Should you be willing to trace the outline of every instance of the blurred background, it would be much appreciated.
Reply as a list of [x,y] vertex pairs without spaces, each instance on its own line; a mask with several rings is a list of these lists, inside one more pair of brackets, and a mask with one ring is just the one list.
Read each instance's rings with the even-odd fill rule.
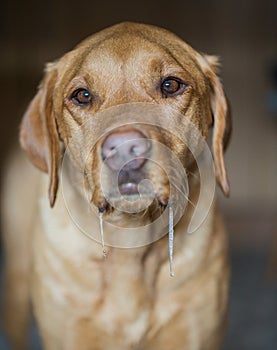
[[[1,174],[5,167],[5,160],[11,147],[17,143],[17,135],[19,122],[28,103],[35,93],[43,72],[44,63],[55,60],[72,48],[82,39],[94,32],[121,21],[137,21],[161,26],[173,31],[199,51],[220,55],[222,64],[222,79],[232,106],[234,130],[231,144],[226,155],[228,172],[231,185],[231,199],[226,199],[218,193],[230,236],[232,271],[229,326],[223,350],[277,350],[277,344],[277,0],[254,1],[250,0],[197,0],[192,1],[182,0],[160,1],[142,0],[93,1],[51,0],[46,1],[24,0],[0,0],[0,39],[1,43],[0,66],[1,129],[0,142],[0,160]],[[7,349],[1,336],[0,349]],[[34,345],[33,349],[39,349],[39,345]]]

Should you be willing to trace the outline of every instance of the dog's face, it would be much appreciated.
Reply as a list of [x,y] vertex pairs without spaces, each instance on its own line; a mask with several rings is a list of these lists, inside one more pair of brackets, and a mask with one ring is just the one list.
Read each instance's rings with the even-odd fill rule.
[[[51,206],[54,204],[58,183],[58,171],[60,163],[61,143],[66,147],[70,142],[76,130],[96,115],[115,106],[133,103],[142,103],[159,105],[177,111],[183,119],[179,118],[177,128],[183,128],[188,119],[199,131],[205,139],[208,135],[209,129],[214,125],[213,138],[213,149],[217,179],[226,195],[229,191],[223,159],[223,150],[228,141],[230,130],[230,122],[227,117],[227,104],[220,81],[216,75],[217,67],[217,59],[212,56],[205,56],[198,53],[173,34],[162,29],[140,24],[123,23],[105,30],[87,39],[57,62],[47,66],[45,77],[36,96],[30,105],[23,119],[21,130],[21,144],[30,156],[35,165],[50,174],[50,184],[49,193]],[[168,178],[161,168],[154,167],[148,158],[158,162],[165,156],[156,146],[156,142],[166,145],[180,160],[187,170],[192,164],[192,160],[186,144],[165,129],[145,123],[130,124],[112,128],[112,117],[100,124],[96,122],[90,136],[93,140],[102,128],[109,130],[94,142],[94,146],[86,160],[85,171],[85,181],[87,188],[93,192],[92,201],[100,210],[107,209],[108,204],[101,188],[101,181],[105,181],[105,186],[112,195],[114,185],[113,174],[118,174],[118,183],[121,195],[126,196],[138,195],[138,185],[143,178],[150,179],[157,202],[162,205],[168,204],[169,192]],[[73,164],[81,154],[80,149],[72,149],[71,155]],[[164,126],[172,124],[171,114],[164,115]],[[104,175],[100,181],[100,167]],[[145,187],[145,194],[149,190]]]

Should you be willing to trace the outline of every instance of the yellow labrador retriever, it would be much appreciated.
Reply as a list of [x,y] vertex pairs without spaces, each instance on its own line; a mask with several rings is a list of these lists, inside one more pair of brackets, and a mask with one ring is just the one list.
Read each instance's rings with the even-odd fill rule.
[[[91,36],[56,62],[47,65],[44,78],[22,121],[19,141],[32,162],[27,161],[24,154],[18,154],[11,160],[4,186],[4,198],[5,292],[4,316],[6,330],[14,350],[28,348],[26,341],[31,303],[44,349],[121,350],[133,349],[166,350],[215,350],[220,348],[224,333],[226,316],[229,273],[225,229],[213,200],[201,222],[191,235],[186,233],[201,196],[204,200],[209,187],[201,194],[201,175],[196,160],[204,146],[192,151],[189,140],[196,140],[190,135],[185,142],[180,138],[186,134],[189,124],[205,140],[212,129],[213,165],[216,179],[226,196],[229,191],[223,156],[230,134],[230,122],[226,100],[221,83],[217,75],[218,67],[217,57],[200,54],[172,33],[154,26],[132,23],[121,23]],[[171,180],[179,177],[180,187],[185,178],[189,189],[186,209],[175,222],[174,233],[172,218],[173,212],[186,204],[170,190]],[[169,218],[169,242],[165,232],[156,237],[154,222],[165,213]],[[89,213],[89,223],[84,231],[91,230],[92,234],[84,234],[74,214],[78,210],[84,214]],[[126,234],[118,245],[117,240],[127,226],[137,229]],[[178,174],[171,177],[158,164],[170,164],[167,169]],[[116,110],[125,106],[129,108],[117,119]],[[87,211],[79,208],[83,197],[87,198]],[[101,234],[97,242],[91,236]],[[67,154],[67,164],[60,164]],[[138,243],[134,237],[144,238]],[[63,182],[67,184],[62,195]]]

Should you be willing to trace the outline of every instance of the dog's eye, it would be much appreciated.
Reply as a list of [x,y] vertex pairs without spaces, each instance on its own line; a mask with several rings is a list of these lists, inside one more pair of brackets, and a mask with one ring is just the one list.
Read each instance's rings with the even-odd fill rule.
[[86,89],[84,88],[80,88],[76,90],[73,93],[71,98],[75,104],[82,106],[86,106],[92,103],[92,96],[90,92]]
[[161,91],[162,93],[165,97],[170,96],[175,96],[182,93],[184,90],[186,86],[187,85],[178,79],[171,77],[168,78],[164,79],[161,85]]

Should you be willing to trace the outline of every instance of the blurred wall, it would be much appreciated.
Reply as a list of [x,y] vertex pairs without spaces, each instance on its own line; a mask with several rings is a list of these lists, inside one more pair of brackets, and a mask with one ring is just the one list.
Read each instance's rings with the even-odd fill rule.
[[240,0],[224,1],[220,0],[202,1],[171,0],[147,1],[90,1],[50,0],[41,2],[32,0],[20,1],[1,0],[0,8],[0,33],[1,47],[0,66],[1,126],[0,149],[1,167],[10,145],[15,143],[19,121],[28,102],[35,93],[37,84],[41,78],[44,63],[56,59],[85,37],[102,28],[124,20],[144,22],[163,26],[175,32],[198,50],[212,54],[219,54],[223,65],[222,76],[226,91],[232,104],[234,125],[234,131],[231,146],[227,153],[227,162],[232,191],[231,201],[223,201],[226,206],[243,207],[271,208],[276,213],[277,189],[277,121],[267,108],[266,100],[267,92],[270,88],[269,67],[277,58],[277,0],[252,1],[248,0]]

